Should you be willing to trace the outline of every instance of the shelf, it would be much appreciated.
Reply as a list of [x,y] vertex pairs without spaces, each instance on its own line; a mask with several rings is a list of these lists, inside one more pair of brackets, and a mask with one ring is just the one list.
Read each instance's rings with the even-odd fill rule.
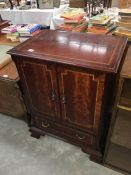
[[121,97],[120,100],[119,105],[122,106],[127,107],[125,108],[130,108],[131,110],[131,99],[123,97]]
[[131,108],[124,106],[120,105],[117,105],[118,108],[121,109],[128,111],[130,111],[131,113]]
[[122,108],[119,108],[116,115],[116,121],[114,126],[113,133],[111,138],[111,142],[117,144],[118,144],[124,147],[131,149],[131,108],[130,111],[121,109]]

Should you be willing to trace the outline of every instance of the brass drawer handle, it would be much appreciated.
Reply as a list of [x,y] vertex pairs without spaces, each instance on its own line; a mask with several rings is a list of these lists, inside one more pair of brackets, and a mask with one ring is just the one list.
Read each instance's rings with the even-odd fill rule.
[[47,128],[51,125],[49,123],[45,124],[46,123],[42,122],[42,127]]
[[87,137],[85,136],[80,136],[77,134],[76,133],[76,137],[81,140],[83,140]]

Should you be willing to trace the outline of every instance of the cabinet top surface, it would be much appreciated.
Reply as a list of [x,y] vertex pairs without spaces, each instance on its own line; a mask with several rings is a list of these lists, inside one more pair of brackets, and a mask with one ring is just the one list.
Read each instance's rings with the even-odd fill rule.
[[112,72],[116,73],[118,68],[125,49],[127,43],[127,39],[120,37],[111,36],[103,35],[97,35],[82,33],[77,33],[67,32],[48,30],[44,30],[39,34],[33,37],[25,42],[14,48],[9,51],[8,53],[12,55],[16,55],[29,57],[33,57],[37,59],[45,60],[72,65],[82,67],[89,68],[106,72]]

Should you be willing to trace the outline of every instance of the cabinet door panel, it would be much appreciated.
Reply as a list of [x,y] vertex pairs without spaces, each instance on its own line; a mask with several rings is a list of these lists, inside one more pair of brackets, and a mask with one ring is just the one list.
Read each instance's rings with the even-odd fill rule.
[[51,64],[43,64],[33,63],[25,61],[24,60],[19,69],[20,69],[22,76],[23,85],[27,95],[31,111],[36,113],[40,113],[47,116],[51,117],[58,118],[60,117],[59,113],[58,94],[57,88],[58,90],[56,79],[56,69],[55,65]]
[[100,117],[102,101],[102,99],[104,91],[104,87],[105,75],[101,74],[95,74],[95,72],[93,72],[83,71],[82,69],[78,69],[73,67],[63,67],[62,69],[60,66],[58,70],[59,74],[59,82],[61,97],[62,115],[64,120],[68,122],[84,128],[87,128],[94,131],[98,130],[98,128]]

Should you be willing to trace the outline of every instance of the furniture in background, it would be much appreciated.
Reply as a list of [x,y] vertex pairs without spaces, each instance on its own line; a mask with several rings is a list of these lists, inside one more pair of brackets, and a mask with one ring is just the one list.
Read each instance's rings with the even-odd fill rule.
[[0,14],[0,36],[1,34],[1,29],[8,26],[8,22],[10,21],[4,20],[2,18]]
[[46,30],[31,39],[9,51],[8,53],[12,55],[12,58],[15,62],[20,76],[22,88],[31,117],[31,125],[30,130],[32,136],[38,138],[42,135],[48,134],[53,135],[66,141],[72,143],[81,147],[83,151],[89,154],[91,159],[98,162],[102,162],[105,140],[108,129],[110,114],[111,101],[117,76],[119,72],[122,61],[124,58],[124,53],[127,41],[126,38],[101,35],[84,34],[80,33],[62,32],[50,30]]
[[111,7],[112,0],[103,0],[104,2],[104,7]]
[[117,92],[115,108],[112,119],[112,123],[109,134],[105,156],[104,160],[105,164],[126,172],[131,173],[131,46],[129,46],[129,47],[125,61],[123,65],[122,70],[120,75],[118,92]]
[[3,113],[10,116],[21,119],[27,120],[26,117],[26,109],[24,104],[23,99],[19,86],[19,78],[17,70],[15,65],[13,61],[12,61],[9,63],[1,69],[0,70],[0,113]]
[[11,24],[33,24],[31,23],[38,24],[36,23],[47,25],[45,26],[50,26],[51,22],[53,16],[57,15],[62,12],[63,12],[63,11],[66,6],[67,5],[64,5],[60,6],[60,8],[48,9],[34,9],[24,10],[12,9],[14,10],[6,9],[0,10],[0,13],[3,19],[5,20],[9,20]]
[[87,0],[69,0],[69,7],[72,8],[86,8],[87,6]]
[[124,0],[119,0],[119,7],[122,8],[130,8],[131,6],[131,0],[126,0],[122,1]]
[[[11,60],[10,55],[8,55],[7,56],[6,51],[19,44],[18,42],[14,43],[13,43],[9,40],[7,40],[5,35],[1,33],[0,38],[0,53],[1,51],[0,58],[0,98],[0,113],[3,113],[7,115],[21,119],[23,119],[27,121],[27,114],[26,109],[24,104],[22,95],[19,84],[19,76],[15,65],[13,61]],[[1,60],[2,58],[2,62]]]
[[[68,5],[68,4],[66,5],[62,5],[58,8],[50,9],[32,9],[24,10],[14,9],[10,10],[9,8],[7,9],[1,9],[0,12],[1,15],[4,20],[9,20],[11,24],[29,24],[36,23],[43,24],[47,26],[53,25],[52,20],[53,17],[59,15],[57,14],[61,14]],[[106,7],[110,7],[111,5],[111,0],[100,0],[101,3]],[[86,2],[90,3],[93,3],[93,0],[89,0]],[[75,4],[77,3],[74,0]]]
[[[112,0],[69,0],[69,7],[72,8],[84,8],[84,9],[87,13],[89,16],[96,15],[100,12],[102,13],[103,12],[103,8],[105,7],[107,8],[111,7],[111,4]],[[99,12],[98,10],[99,8]]]

